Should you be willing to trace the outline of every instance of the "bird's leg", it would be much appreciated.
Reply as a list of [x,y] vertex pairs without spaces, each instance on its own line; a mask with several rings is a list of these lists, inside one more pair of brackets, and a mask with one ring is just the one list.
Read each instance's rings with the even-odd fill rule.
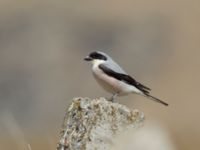
[[114,102],[116,97],[117,97],[119,93],[114,93],[110,99],[109,97],[109,101],[110,101]]

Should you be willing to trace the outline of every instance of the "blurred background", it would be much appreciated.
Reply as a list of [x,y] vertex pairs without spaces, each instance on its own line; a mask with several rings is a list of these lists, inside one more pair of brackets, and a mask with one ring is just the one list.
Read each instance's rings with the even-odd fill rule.
[[118,102],[126,105],[132,108],[136,108],[144,112],[146,117],[146,123],[151,122],[155,122],[164,130],[174,147],[181,150],[196,149],[200,148],[200,121],[199,117],[200,111],[199,107],[200,103],[199,99],[200,69],[200,11],[199,7],[200,3],[198,0],[170,0],[166,1],[156,0],[147,1],[141,0],[126,0],[122,1],[110,0],[97,1],[91,0],[78,1],[66,0],[49,1],[45,0],[0,0],[0,149],[11,149],[15,148],[16,150],[27,149],[27,144],[31,145],[32,149],[55,149],[58,140],[60,127],[64,114],[65,110],[73,97],[85,97],[96,98],[104,96],[109,97],[110,95],[101,89],[93,78],[91,73],[90,66],[82,59],[90,52],[96,50],[100,50],[105,52],[112,56],[128,73],[144,84],[152,88],[152,94],[166,101],[171,105],[167,108],[141,97],[132,95],[124,97],[118,98]]

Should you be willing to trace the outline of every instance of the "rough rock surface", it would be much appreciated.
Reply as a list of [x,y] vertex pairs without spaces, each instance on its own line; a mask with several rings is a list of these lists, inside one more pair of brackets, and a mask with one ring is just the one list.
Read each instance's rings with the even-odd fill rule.
[[135,109],[131,110],[126,106],[108,101],[104,98],[94,99],[92,100],[88,98],[74,98],[71,104],[66,112],[61,133],[60,140],[58,144],[57,150],[108,150],[111,145],[113,144],[113,140],[116,134],[128,128],[135,128],[142,125],[143,121],[144,121],[144,117],[143,113]]

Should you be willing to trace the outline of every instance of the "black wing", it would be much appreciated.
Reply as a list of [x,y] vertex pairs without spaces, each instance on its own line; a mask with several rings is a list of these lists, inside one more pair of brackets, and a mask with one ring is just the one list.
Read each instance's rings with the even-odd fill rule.
[[151,89],[138,82],[130,76],[122,73],[118,73],[109,68],[102,64],[100,65],[99,66],[99,67],[103,72],[109,76],[110,76],[126,83],[134,86],[146,94],[148,94]]

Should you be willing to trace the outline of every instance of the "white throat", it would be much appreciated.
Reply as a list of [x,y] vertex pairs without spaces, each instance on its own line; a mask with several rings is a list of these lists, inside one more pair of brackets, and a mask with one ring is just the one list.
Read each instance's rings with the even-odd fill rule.
[[105,63],[105,60],[101,60],[96,59],[92,60],[91,64],[92,62],[92,68],[96,68],[97,67],[101,64]]

